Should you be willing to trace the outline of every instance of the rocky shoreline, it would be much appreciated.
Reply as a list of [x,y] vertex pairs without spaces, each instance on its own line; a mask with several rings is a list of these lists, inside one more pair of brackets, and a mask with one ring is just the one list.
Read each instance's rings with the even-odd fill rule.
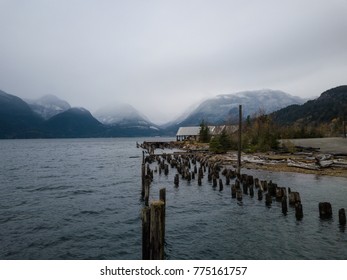
[[[279,153],[274,151],[263,153],[242,153],[241,160],[242,168],[264,170],[278,172],[291,172],[309,174],[323,175],[328,176],[347,177],[347,154],[334,154],[322,153],[316,149],[303,149],[302,151],[293,153],[280,151]],[[209,152],[209,148],[208,144],[204,144],[191,142],[179,142],[173,141],[171,142],[156,142],[145,142],[140,146],[153,154],[156,149],[177,149],[185,152],[186,153],[193,153],[205,158],[205,160],[211,163],[218,163],[219,165],[236,168],[237,164],[237,151],[232,151],[222,154],[217,154]]]

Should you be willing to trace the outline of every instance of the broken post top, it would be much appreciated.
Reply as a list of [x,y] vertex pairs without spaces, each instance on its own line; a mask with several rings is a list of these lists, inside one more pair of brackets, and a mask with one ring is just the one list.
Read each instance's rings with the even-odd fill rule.
[[152,201],[150,205],[151,205],[151,207],[155,208],[159,208],[163,206],[165,203],[161,200],[155,200],[157,201]]

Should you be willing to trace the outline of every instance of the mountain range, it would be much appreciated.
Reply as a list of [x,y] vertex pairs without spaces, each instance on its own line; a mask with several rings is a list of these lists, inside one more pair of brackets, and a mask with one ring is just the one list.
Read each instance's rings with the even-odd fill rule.
[[48,95],[36,100],[23,100],[16,96],[0,91],[0,138],[54,138],[87,137],[158,136],[174,136],[179,126],[197,126],[203,120],[209,124],[219,124],[236,122],[238,115],[238,105],[242,103],[244,118],[258,114],[259,112],[268,114],[272,113],[272,117],[276,122],[285,124],[302,119],[309,121],[328,121],[333,117],[342,113],[347,108],[336,104],[346,104],[347,86],[342,86],[324,92],[319,98],[305,102],[302,98],[292,96],[281,91],[267,90],[247,91],[230,94],[219,95],[204,101],[177,119],[165,125],[159,126],[153,123],[129,104],[116,104],[101,109],[92,114],[84,108],[71,108],[69,103],[54,96]]

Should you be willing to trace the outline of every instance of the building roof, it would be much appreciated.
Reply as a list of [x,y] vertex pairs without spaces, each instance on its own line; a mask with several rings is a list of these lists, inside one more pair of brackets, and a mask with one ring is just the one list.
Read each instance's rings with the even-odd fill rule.
[[[213,135],[219,135],[224,129],[227,133],[231,134],[237,131],[238,130],[238,126],[236,125],[224,125],[220,126],[208,126],[210,134]],[[191,127],[181,127],[179,128],[177,134],[176,132],[176,136],[199,136],[201,127],[199,126],[193,126]]]
[[198,136],[200,133],[200,126],[195,126],[193,127],[181,127],[179,128],[177,134],[176,132],[176,136]]

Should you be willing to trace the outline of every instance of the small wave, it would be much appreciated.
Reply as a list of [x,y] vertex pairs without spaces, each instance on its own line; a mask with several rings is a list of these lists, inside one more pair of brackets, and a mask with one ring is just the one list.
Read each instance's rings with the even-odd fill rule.
[[0,220],[0,224],[4,224],[11,221],[15,219],[15,216],[11,216],[7,217],[2,217]]
[[90,194],[94,193],[96,191],[90,190],[76,190],[72,192],[73,195],[77,195]]
[[44,186],[36,188],[30,189],[29,188],[28,192],[35,192],[46,191],[59,190],[63,190],[73,188],[73,186],[69,185],[61,185],[59,186]]
[[104,210],[99,211],[89,210],[83,210],[79,212],[73,215],[73,216],[77,217],[86,216],[84,215],[93,216],[100,215],[104,213],[106,211]]

